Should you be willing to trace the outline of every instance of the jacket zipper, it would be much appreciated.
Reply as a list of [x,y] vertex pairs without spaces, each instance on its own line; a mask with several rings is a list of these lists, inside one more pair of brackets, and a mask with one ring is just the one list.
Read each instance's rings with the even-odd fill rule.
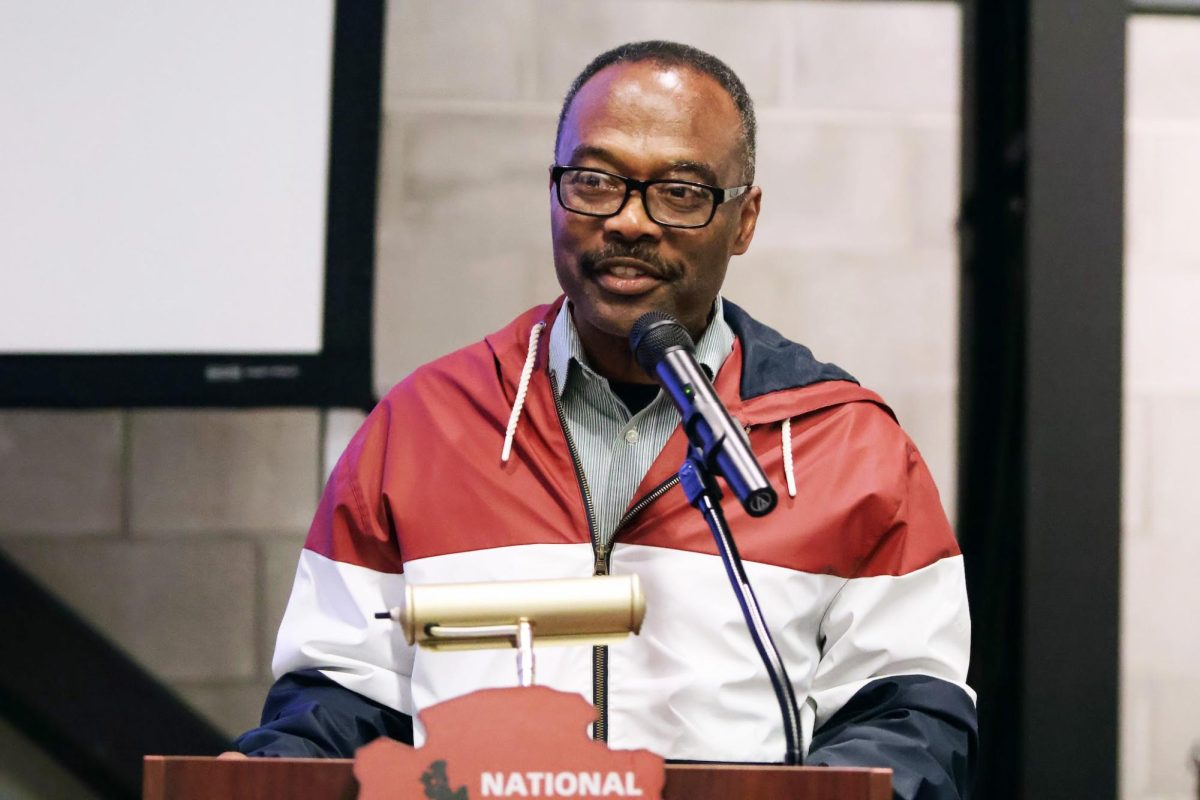
[[[597,710],[597,718],[593,728],[595,741],[607,741],[608,733],[608,715],[607,710],[608,688],[608,646],[593,646],[593,692],[594,704]],[[617,534],[626,523],[652,502],[662,495],[678,482],[678,476],[674,476],[654,489],[632,506],[620,520],[607,544],[595,544],[594,576],[609,575],[612,547]]]
[[[555,375],[551,374],[550,378],[557,416],[566,440],[584,502],[594,554],[594,576],[605,576],[609,574],[612,545],[618,532],[632,519],[653,502],[662,496],[679,482],[679,477],[675,475],[658,485],[640,499],[626,512],[618,523],[608,543],[604,544],[599,541],[594,506],[575,443],[568,427],[560,399]],[[593,739],[597,741],[607,741],[608,735],[608,646],[593,646],[593,701],[597,714],[593,727]]]
[[607,545],[595,544],[594,576],[604,576],[609,574],[610,560],[612,548],[616,535],[627,523],[641,512],[644,508],[667,492],[671,488],[680,481],[677,475],[658,485],[639,500],[626,512],[616,526],[613,536]]
[[[594,575],[607,575],[611,545],[605,546],[600,543],[595,516],[594,505],[574,440],[570,432],[560,400],[556,378],[552,373],[550,377],[556,412],[567,443],[584,503],[595,558],[594,565]],[[593,703],[597,713],[593,728],[593,739],[597,741],[607,741],[607,685],[608,657],[607,646],[593,646]]]
[[650,504],[665,494],[679,482],[679,478],[677,474],[658,485],[639,500],[628,510],[618,523],[616,530],[620,530],[632,519],[636,516]]

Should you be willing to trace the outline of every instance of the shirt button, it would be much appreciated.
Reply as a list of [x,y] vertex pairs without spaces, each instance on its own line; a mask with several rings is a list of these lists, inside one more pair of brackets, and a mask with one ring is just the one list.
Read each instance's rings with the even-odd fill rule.
[[639,434],[636,428],[630,428],[625,432],[624,437],[626,443],[631,445],[637,443],[639,439]]

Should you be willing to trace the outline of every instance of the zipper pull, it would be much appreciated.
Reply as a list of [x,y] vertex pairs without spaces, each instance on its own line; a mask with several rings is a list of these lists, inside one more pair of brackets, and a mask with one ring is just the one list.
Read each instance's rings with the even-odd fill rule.
[[594,551],[595,555],[594,568],[594,576],[606,576],[608,573],[608,557],[611,549],[611,545],[602,545]]

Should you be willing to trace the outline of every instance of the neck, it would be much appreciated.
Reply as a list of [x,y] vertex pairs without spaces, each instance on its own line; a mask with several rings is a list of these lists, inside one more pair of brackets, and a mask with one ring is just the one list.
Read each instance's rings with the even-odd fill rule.
[[[614,335],[596,328],[575,316],[573,307],[571,307],[572,319],[591,368],[596,372],[609,380],[626,383],[656,384],[657,380],[643,371],[632,353],[627,336]],[[698,342],[707,326],[707,322],[701,330],[689,330],[694,342]]]
[[620,382],[651,384],[657,382],[643,371],[632,354],[627,337],[609,334],[575,320],[577,332],[592,369],[607,379]]

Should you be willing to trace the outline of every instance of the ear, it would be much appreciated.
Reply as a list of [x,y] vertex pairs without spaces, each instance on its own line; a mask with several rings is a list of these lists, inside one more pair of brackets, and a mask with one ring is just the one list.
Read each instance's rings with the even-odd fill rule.
[[753,238],[761,206],[761,187],[753,186],[747,193],[742,201],[737,223],[737,229],[732,250],[732,255],[741,255],[747,251]]

